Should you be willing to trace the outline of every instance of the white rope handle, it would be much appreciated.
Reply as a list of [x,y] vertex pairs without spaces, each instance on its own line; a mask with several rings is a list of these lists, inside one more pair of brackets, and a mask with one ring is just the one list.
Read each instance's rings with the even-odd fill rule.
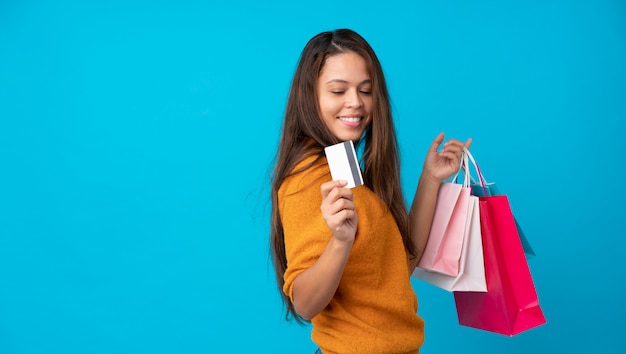
[[470,186],[470,180],[471,176],[469,171],[470,170],[464,167],[468,165],[467,156],[463,151],[462,156],[462,157],[459,162],[459,169],[455,175],[448,180],[452,183],[457,183],[458,181],[458,176],[461,171],[463,171],[463,187],[465,188],[469,188]]
[[468,157],[466,153],[465,152],[465,147],[463,153],[462,151],[462,156],[459,163],[459,169],[456,174],[452,177],[450,178],[450,182],[455,183],[459,182],[458,181],[458,176],[461,171],[463,171],[463,188],[469,188],[471,184],[471,175],[469,170],[470,169],[465,167],[468,166]]
[[[485,178],[477,164],[476,161],[473,156],[469,151],[468,149],[464,147],[463,150],[463,154],[465,157],[465,161],[470,160],[474,166],[479,178],[479,181],[485,193],[485,195],[489,195],[488,194],[486,190],[486,185],[488,185]],[[466,163],[467,173],[471,178],[471,174],[469,174],[469,165],[470,164]]]
[[463,187],[465,188],[469,188],[470,186],[470,171],[468,167],[468,156],[464,151],[462,155],[463,156],[464,176]]

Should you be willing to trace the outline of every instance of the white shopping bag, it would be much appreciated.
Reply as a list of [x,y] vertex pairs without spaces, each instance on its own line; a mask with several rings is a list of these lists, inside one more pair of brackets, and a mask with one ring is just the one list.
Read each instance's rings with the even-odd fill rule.
[[479,198],[471,195],[468,210],[468,215],[463,242],[459,267],[459,273],[455,276],[448,275],[438,272],[430,271],[416,266],[412,276],[448,291],[466,291],[487,292],[482,241],[482,237],[480,223],[480,211],[478,202]]

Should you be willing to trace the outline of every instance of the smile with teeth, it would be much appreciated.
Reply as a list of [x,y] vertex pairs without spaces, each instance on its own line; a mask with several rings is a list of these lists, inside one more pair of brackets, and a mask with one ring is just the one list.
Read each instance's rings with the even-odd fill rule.
[[362,117],[339,117],[340,120],[344,122],[351,123],[357,123],[361,121],[362,119]]

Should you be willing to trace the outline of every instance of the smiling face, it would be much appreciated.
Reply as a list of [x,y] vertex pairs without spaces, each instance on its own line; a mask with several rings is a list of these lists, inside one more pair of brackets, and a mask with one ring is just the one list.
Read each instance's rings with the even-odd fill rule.
[[365,60],[359,55],[353,52],[348,52],[328,57],[317,81],[317,88],[320,111],[324,122],[333,135],[342,141],[359,140],[365,130],[371,122],[372,102],[372,87]]

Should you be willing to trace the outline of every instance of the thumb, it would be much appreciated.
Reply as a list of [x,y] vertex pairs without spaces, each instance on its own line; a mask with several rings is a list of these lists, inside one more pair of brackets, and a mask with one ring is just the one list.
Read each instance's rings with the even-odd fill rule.
[[430,147],[429,151],[436,152],[439,148],[444,139],[444,134],[442,131],[433,141]]

